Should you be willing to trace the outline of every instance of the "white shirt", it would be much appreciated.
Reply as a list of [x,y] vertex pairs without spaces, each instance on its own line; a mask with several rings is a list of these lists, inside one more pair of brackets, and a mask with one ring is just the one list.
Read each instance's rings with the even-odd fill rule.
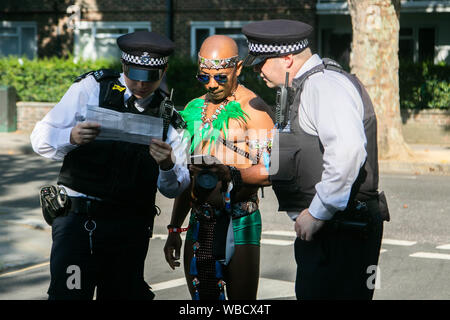
[[[88,105],[98,105],[99,87],[99,83],[95,80],[93,76],[88,76],[79,82],[72,84],[61,100],[57,103],[43,119],[37,123],[31,134],[30,138],[33,149],[35,152],[47,158],[62,161],[67,153],[79,146],[70,144],[70,134],[72,129],[76,124],[78,119],[85,119]],[[157,183],[158,190],[166,197],[173,198],[180,194],[190,184],[190,177],[186,165],[186,142],[183,142],[182,135],[169,125],[166,142],[172,146],[173,152],[176,158],[176,162],[173,168],[167,171],[160,170]],[[135,100],[136,108],[140,111],[145,111],[142,107],[144,100],[149,101],[150,97]],[[87,196],[69,188],[65,187],[69,196]],[[132,94],[127,87],[124,96],[124,103]],[[125,87],[123,73],[119,80]]]
[[[318,219],[325,220],[331,219],[335,212],[345,209],[349,199],[351,188],[359,173],[360,169],[364,164],[367,154],[365,148],[367,142],[363,126],[364,109],[362,100],[357,90],[350,80],[339,72],[325,70],[314,74],[305,81],[299,107],[299,125],[307,133],[314,136],[318,136],[324,148],[322,180],[315,185],[316,193],[309,207],[310,214]],[[316,54],[306,61],[297,74],[295,78],[299,77],[307,71],[322,63],[322,59]],[[287,212],[294,221],[300,212]]]

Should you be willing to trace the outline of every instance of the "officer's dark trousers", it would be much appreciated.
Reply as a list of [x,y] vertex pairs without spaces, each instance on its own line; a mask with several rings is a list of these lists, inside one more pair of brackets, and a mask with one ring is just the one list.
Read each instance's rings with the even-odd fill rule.
[[313,240],[309,242],[297,238],[295,242],[295,257],[297,264],[297,273],[295,289],[297,298],[302,300],[359,299],[368,300],[372,299],[375,286],[375,280],[382,235],[383,227],[376,201],[368,205],[373,221],[372,228],[365,239],[359,233],[352,231],[336,230],[332,228],[323,228],[316,233]]
[[[152,294],[143,278],[144,262],[148,251],[150,218],[146,217],[130,217],[125,214],[121,217],[108,217],[94,218],[96,228],[92,234],[92,255],[90,246],[89,233],[85,228],[85,224],[88,219],[86,215],[81,215],[70,212],[67,216],[55,218],[52,227],[52,236],[53,242],[50,262],[51,282],[48,292],[50,300],[59,299],[93,299],[95,286],[97,288],[96,299],[152,299]],[[92,224],[88,224],[88,228],[92,228]]]

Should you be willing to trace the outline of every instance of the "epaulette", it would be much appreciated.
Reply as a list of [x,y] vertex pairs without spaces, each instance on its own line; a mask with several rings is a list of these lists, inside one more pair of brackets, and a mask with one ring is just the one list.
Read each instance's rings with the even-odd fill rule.
[[74,81],[74,83],[78,82],[82,80],[88,76],[94,73],[96,71],[91,71],[87,72],[77,77]]
[[114,70],[110,69],[99,69],[101,70],[94,71],[92,75],[93,75],[95,79],[99,82],[104,79],[111,78],[118,78],[120,77],[120,73]]
[[94,71],[90,71],[76,78],[74,82],[78,82],[90,75],[92,75],[96,80],[98,82],[108,78],[118,78],[120,77],[120,73],[114,70],[110,69],[101,69]]

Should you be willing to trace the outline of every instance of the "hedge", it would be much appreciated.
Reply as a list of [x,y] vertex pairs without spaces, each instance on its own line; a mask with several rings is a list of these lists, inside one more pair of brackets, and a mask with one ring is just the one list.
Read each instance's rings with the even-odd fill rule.
[[[53,57],[49,58],[29,60],[25,58],[10,57],[0,59],[0,85],[15,86],[20,101],[40,101],[57,102],[73,82],[76,77],[86,72],[102,68],[109,68],[121,71],[120,62],[107,60],[85,61],[74,61],[73,57],[66,59]],[[443,64],[434,65],[430,62],[417,64],[401,62],[399,71],[400,87],[400,104],[402,108],[437,108],[448,109],[450,105],[450,66]],[[203,94],[204,89],[195,78],[197,71],[197,65],[188,58],[184,57],[171,57],[167,77],[168,87],[174,89],[174,102],[176,106],[183,106],[192,99]],[[259,94],[268,104],[273,105],[275,101],[275,90],[266,87],[265,83],[249,68],[244,68],[239,80],[248,88]]]
[[106,60],[88,61],[82,61],[74,62],[74,58],[68,59],[64,59],[55,57],[49,58],[29,60],[25,58],[19,58],[10,57],[0,59],[0,84],[15,87],[18,96],[18,100],[25,101],[48,102],[56,102],[60,100],[63,95],[78,76],[89,71],[104,68],[120,68],[120,64]]
[[400,62],[399,75],[400,97],[400,108],[417,109],[437,108],[444,109],[449,109],[450,105],[450,66],[443,63],[435,64],[431,61],[419,63]]

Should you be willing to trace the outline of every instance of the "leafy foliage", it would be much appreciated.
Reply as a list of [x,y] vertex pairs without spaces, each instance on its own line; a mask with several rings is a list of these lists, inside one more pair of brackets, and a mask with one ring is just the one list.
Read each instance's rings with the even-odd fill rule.
[[76,78],[80,75],[90,71],[105,68],[120,70],[120,63],[114,62],[108,60],[86,61],[77,61],[72,58],[67,59],[54,57],[48,58],[30,60],[25,58],[10,57],[0,59],[0,84],[15,87],[18,96],[18,100],[27,101],[35,101],[58,102]]
[[[30,60],[26,58],[9,57],[0,59],[0,85],[14,86],[18,95],[18,100],[27,101],[37,101],[58,102],[69,87],[78,76],[89,71],[106,68],[121,70],[120,61],[102,60],[82,60],[76,61],[73,57],[65,58],[54,57]],[[435,65],[431,62],[415,63],[401,62],[399,71],[400,91],[400,104],[402,108],[415,108],[419,109],[434,108],[448,109],[450,105],[450,67],[444,63]],[[204,94],[204,87],[194,78],[197,71],[197,64],[188,57],[171,57],[167,74],[167,86],[174,89],[174,102],[177,107],[182,108],[193,99]],[[262,79],[250,68],[244,68],[239,78],[241,83],[256,93],[270,105],[275,105],[276,91],[267,87]]]
[[399,72],[400,98],[400,104],[401,108],[420,109],[435,108],[450,109],[450,67],[444,63],[435,65],[432,61],[419,63],[401,62]]

